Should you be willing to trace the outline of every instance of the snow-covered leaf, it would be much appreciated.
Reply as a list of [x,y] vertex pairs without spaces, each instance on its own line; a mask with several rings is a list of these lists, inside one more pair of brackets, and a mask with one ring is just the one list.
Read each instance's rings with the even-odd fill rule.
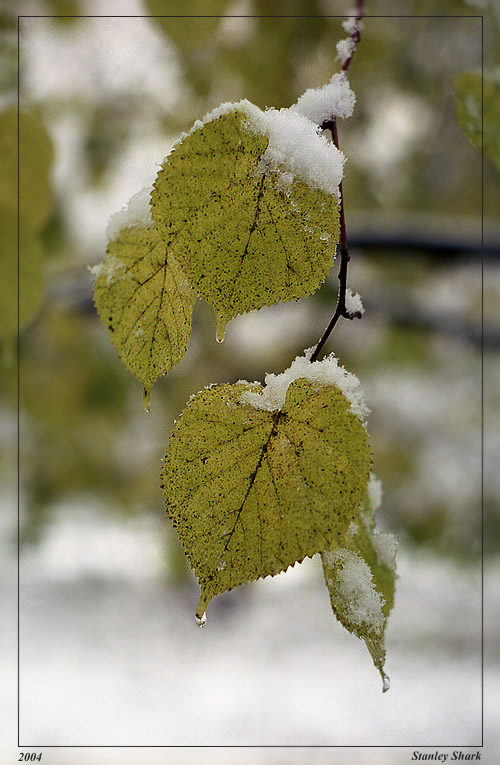
[[123,227],[108,246],[105,262],[93,269],[96,278],[94,296],[96,307],[124,364],[143,384],[147,404],[150,390],[157,378],[172,369],[182,358],[186,352],[191,330],[192,312],[196,296],[187,281],[176,259],[164,245],[153,226],[133,225]]
[[371,455],[365,428],[341,389],[331,382],[300,378],[291,379],[283,407],[272,409],[273,397],[257,384],[220,385],[203,390],[191,400],[174,429],[164,462],[162,480],[168,516],[172,518],[201,587],[201,596],[197,614],[201,619],[210,600],[218,594],[249,581],[278,573],[306,557],[341,544],[350,525],[359,520],[359,507],[369,479]]
[[329,591],[332,608],[339,621],[350,632],[364,640],[375,666],[382,675],[384,691],[388,688],[388,679],[384,671],[385,655],[385,632],[387,620],[394,601],[396,538],[391,534],[375,531],[375,516],[376,503],[373,499],[373,491],[368,490],[361,505],[359,517],[351,525],[342,543],[322,552],[321,556],[326,584]]
[[178,260],[193,288],[214,307],[217,315],[217,334],[222,338],[226,323],[237,314],[310,294],[322,283],[332,264],[338,237],[338,184],[342,176],[343,156],[317,132],[312,122],[293,110],[263,112],[247,102],[241,102],[198,125],[174,148],[159,172],[151,198],[151,211],[165,244]]

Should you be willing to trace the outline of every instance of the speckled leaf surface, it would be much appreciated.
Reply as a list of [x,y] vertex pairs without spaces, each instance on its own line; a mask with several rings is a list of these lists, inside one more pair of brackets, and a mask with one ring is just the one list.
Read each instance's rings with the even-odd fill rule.
[[296,180],[289,190],[280,183],[280,174],[262,174],[258,166],[268,144],[268,137],[248,131],[243,113],[235,111],[223,115],[194,131],[175,147],[159,172],[151,199],[152,215],[165,242],[175,255],[193,287],[217,312],[217,335],[222,338],[226,323],[237,314],[310,294],[322,283],[332,264],[338,235],[338,199]]
[[384,671],[386,654],[385,635],[387,620],[394,603],[396,538],[391,534],[377,532],[375,528],[374,512],[367,493],[362,503],[358,520],[353,523],[341,544],[323,552],[321,556],[325,580],[329,593],[333,612],[344,627],[365,642],[375,665],[382,677],[385,691],[388,687],[388,679]]
[[150,390],[157,378],[172,369],[182,358],[186,352],[191,331],[192,313],[196,296],[187,281],[175,257],[167,251],[155,228],[143,228],[136,226],[122,229],[117,239],[109,243],[104,264],[97,269],[94,298],[97,309],[124,364],[142,382],[147,403]]
[[352,414],[344,394],[333,385],[314,389],[308,380],[297,379],[289,386],[283,410],[273,412],[256,409],[241,402],[242,393],[260,388],[246,383],[216,386],[203,391],[192,399],[177,423],[171,437],[162,472],[162,482],[168,515],[173,520],[201,587],[201,596],[197,614],[201,617],[211,599],[218,594],[249,581],[284,571],[291,565],[343,541],[347,528],[358,518],[360,505],[369,477],[371,458],[366,432],[358,417]]

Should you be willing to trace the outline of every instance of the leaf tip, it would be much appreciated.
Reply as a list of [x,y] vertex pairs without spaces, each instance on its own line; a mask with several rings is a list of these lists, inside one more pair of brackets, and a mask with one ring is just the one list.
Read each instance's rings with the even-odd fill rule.
[[206,624],[206,612],[202,612],[201,617],[197,612],[195,615],[195,620],[197,625],[201,628]]
[[143,390],[143,399],[145,410],[150,413],[150,394],[151,390],[150,388],[148,389],[144,387]]
[[224,340],[226,323],[225,319],[218,317],[216,327],[216,341],[221,344]]
[[390,677],[381,669],[380,671],[382,679],[382,691],[383,693],[387,692],[390,688]]

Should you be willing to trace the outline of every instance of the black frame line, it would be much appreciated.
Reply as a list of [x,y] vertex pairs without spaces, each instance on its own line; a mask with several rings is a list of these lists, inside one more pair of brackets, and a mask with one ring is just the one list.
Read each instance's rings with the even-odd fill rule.
[[17,125],[17,171],[18,177],[17,200],[18,206],[17,235],[18,239],[17,288],[17,325],[18,329],[17,344],[17,471],[17,547],[18,553],[17,570],[17,749],[43,750],[48,749],[337,749],[404,749],[475,750],[484,748],[484,531],[485,527],[484,518],[484,259],[483,255],[484,241],[484,39],[484,14],[458,14],[384,15],[366,14],[362,19],[481,19],[481,124],[482,128],[481,145],[481,249],[480,272],[481,311],[481,360],[480,377],[481,397],[480,401],[481,473],[480,492],[481,514],[481,554],[480,558],[481,576],[480,598],[481,606],[481,743],[476,745],[403,744],[343,745],[306,744],[300,745],[274,744],[244,744],[240,745],[226,744],[192,745],[144,744],[103,744],[58,744],[20,744],[21,703],[20,660],[21,647],[20,634],[20,528],[21,506],[21,450],[20,427],[20,198],[20,137],[19,122],[21,87],[20,42],[20,19],[46,18],[121,19],[165,18],[180,19],[205,18],[295,18],[344,19],[351,14],[334,15],[219,15],[82,15],[27,14],[17,16],[17,62],[18,68],[17,101],[18,116]]

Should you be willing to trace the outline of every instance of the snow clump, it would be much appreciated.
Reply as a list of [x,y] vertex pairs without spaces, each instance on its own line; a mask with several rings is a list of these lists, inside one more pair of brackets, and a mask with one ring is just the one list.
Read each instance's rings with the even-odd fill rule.
[[363,28],[363,24],[362,19],[358,17],[356,11],[353,11],[343,23],[342,21],[342,26],[346,32],[350,35],[355,35],[361,32]]
[[338,364],[338,360],[331,354],[320,361],[310,362],[313,348],[306,351],[304,356],[298,356],[287,370],[280,374],[267,373],[265,379],[265,387],[258,391],[245,391],[241,396],[240,401],[260,410],[271,411],[277,411],[283,408],[288,388],[293,381],[299,379],[307,379],[316,389],[325,386],[335,386],[341,391],[350,403],[351,412],[357,416],[364,423],[369,412],[363,396],[358,378]]
[[342,73],[333,75],[329,83],[319,88],[306,90],[305,92],[291,108],[306,117],[317,125],[321,125],[325,122],[337,118],[347,119],[352,115],[356,99],[355,94],[351,89],[346,74]]
[[347,287],[346,291],[345,302],[347,312],[351,314],[358,313],[362,315],[364,312],[364,308],[362,304],[361,296],[357,293],[353,294],[351,289]]

